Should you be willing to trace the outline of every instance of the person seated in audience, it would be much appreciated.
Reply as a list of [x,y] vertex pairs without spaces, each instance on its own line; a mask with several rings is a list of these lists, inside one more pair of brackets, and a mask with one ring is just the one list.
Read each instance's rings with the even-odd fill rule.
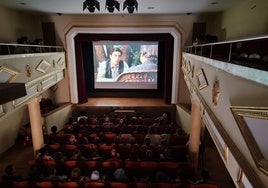
[[138,157],[138,155],[136,151],[135,150],[131,150],[129,153],[129,158],[128,158],[125,160],[132,161],[140,161]]
[[45,148],[47,147],[43,147],[41,148],[40,148],[37,155],[36,154],[36,159],[47,160],[54,160],[48,153],[47,149]]
[[170,182],[169,176],[165,173],[162,171],[157,171],[155,175],[155,182],[158,183],[166,183]]
[[165,148],[163,152],[164,153],[160,153],[159,160],[162,161],[172,161],[172,159],[171,150],[169,148]]
[[21,181],[24,179],[20,176],[16,175],[16,169],[14,165],[12,164],[10,164],[6,166],[5,169],[5,175],[2,176],[2,181]]
[[126,126],[125,120],[122,118],[120,118],[118,124],[120,126]]
[[76,138],[74,134],[71,134],[69,138],[69,142],[68,140],[67,144],[77,145],[78,143]]
[[25,45],[23,46],[17,46],[14,50],[14,54],[26,54],[31,52],[29,46],[25,46],[28,44],[29,44],[29,40],[28,37],[24,36],[22,37],[18,39],[17,38],[17,43],[21,45]]
[[88,144],[89,142],[87,137],[85,136],[84,135],[82,131],[78,133],[77,136],[77,141],[78,145],[84,144]]
[[69,181],[80,181],[81,177],[81,172],[80,168],[76,168],[78,167],[72,169],[69,179],[67,180]]
[[123,168],[119,168],[115,170],[113,174],[114,176],[114,180],[118,182],[124,182],[128,183],[129,181],[128,177],[127,177],[124,169]]
[[111,151],[110,158],[107,160],[111,160],[109,161],[114,160],[120,160],[120,155],[116,150],[114,147]]
[[68,171],[68,167],[67,166],[66,168],[65,159],[62,152],[58,151],[60,152],[56,152],[53,157],[56,163],[55,168],[56,172],[56,176],[62,176],[66,175]]
[[94,172],[93,170],[90,176],[81,176],[80,181],[81,182],[90,182],[88,181],[93,182],[104,182],[104,180],[105,179],[101,178],[100,173],[98,170],[94,170]]
[[105,181],[105,176],[102,176],[101,178],[100,172],[98,170],[94,170],[91,174],[90,179],[90,181],[94,181],[103,182]]
[[43,180],[44,181],[66,181],[68,177],[66,176],[68,175],[57,175],[56,170],[56,168],[54,167],[48,167],[48,177],[44,177]]
[[84,160],[86,159],[82,156],[81,155],[81,151],[79,149],[75,149],[73,152],[72,156],[71,156],[70,160]]
[[167,113],[163,113],[162,116],[158,117],[155,119],[159,124],[160,125],[168,125],[169,123],[168,117]]
[[152,150],[148,149],[147,151],[146,149],[145,155],[142,159],[142,161],[154,161],[153,154]]
[[57,135],[60,133],[57,132],[58,130],[56,125],[53,125],[51,128],[51,135],[50,133],[48,143],[51,144],[56,144],[57,142]]
[[114,146],[118,146],[120,143],[120,137],[118,136],[117,135],[114,139],[114,143],[113,144]]
[[32,45],[40,45],[37,47],[35,46],[31,48],[34,53],[39,53],[46,52],[45,48],[40,46],[41,45],[43,45],[43,40],[40,38],[38,38],[34,40],[31,44]]
[[112,126],[114,125],[113,121],[112,123],[109,116],[105,116],[104,121],[103,125],[102,123],[103,126],[107,125]]
[[138,125],[136,128],[136,133],[139,134],[145,134],[145,131],[142,125]]
[[95,149],[95,151],[94,149],[89,159],[90,160],[100,161],[104,158],[100,156],[98,150],[99,149]]

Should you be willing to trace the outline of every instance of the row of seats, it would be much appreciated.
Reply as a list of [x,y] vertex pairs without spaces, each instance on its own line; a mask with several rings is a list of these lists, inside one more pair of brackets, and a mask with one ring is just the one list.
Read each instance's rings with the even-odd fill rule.
[[123,168],[126,172],[126,176],[130,178],[134,176],[140,178],[144,178],[148,177],[153,180],[156,174],[156,173],[160,171],[165,173],[169,177],[172,179],[176,178],[178,172],[183,172],[183,176],[187,179],[193,179],[195,171],[195,167],[193,163],[185,162],[171,162],[169,161],[165,162],[143,161],[131,161],[127,160],[123,161],[119,160],[113,161],[106,161],[102,162],[98,161],[73,161],[75,160],[61,162],[57,162],[53,160],[43,161],[30,160],[28,163],[31,167],[38,166],[38,168],[42,168],[42,170],[46,170],[47,168],[54,167],[56,168],[59,167],[66,172],[67,176],[73,168],[79,168],[81,171],[81,175],[85,176],[89,176],[94,170],[98,170],[101,174],[105,174],[107,175],[112,174],[115,170],[119,168]]
[[114,124],[116,125],[106,124],[102,125],[90,124],[78,124],[80,125],[72,124],[67,124],[63,126],[63,131],[66,133],[70,132],[75,133],[84,132],[88,132],[92,133],[92,132],[96,133],[103,132],[101,133],[109,132],[113,132],[118,134],[125,133],[139,133],[158,134],[162,134],[166,133],[168,134],[172,134],[176,133],[176,132],[179,127],[171,125],[160,125],[156,124],[144,125],[135,124],[131,125],[123,125]]
[[23,181],[19,182],[13,181],[15,182],[12,182],[8,185],[2,185],[2,186],[10,188],[59,188],[111,188],[218,188],[218,186],[214,184],[208,183],[197,184],[183,183],[145,183],[141,182],[137,183],[133,183],[113,182],[106,183],[102,182],[59,182],[45,181],[41,182]]
[[182,161],[186,161],[187,149],[186,145],[171,146],[159,145],[138,145],[124,144],[112,145],[100,144],[96,145],[94,144],[90,144],[78,145],[80,146],[65,144],[67,145],[50,144],[52,145],[47,145],[47,149],[50,156],[54,156],[55,152],[61,152],[65,157],[69,159],[73,154],[76,149],[80,149],[80,154],[85,160],[89,160],[92,156],[97,154],[102,157],[102,160],[106,160],[109,159],[112,149],[116,149],[116,152],[120,154],[120,159],[124,160],[130,158],[130,154],[131,156],[141,160],[146,151],[150,150],[152,153],[152,160],[159,160],[160,154],[162,154],[171,160]]
[[[138,145],[144,144],[146,136],[150,138],[152,144],[157,144],[173,146],[181,145],[185,145],[188,141],[189,137],[187,135],[171,134],[148,134],[142,133],[138,134],[118,134],[114,132],[107,132],[109,133],[100,134],[92,133],[90,134],[86,133],[82,133],[76,134],[76,137],[78,141],[78,143],[85,143],[83,138],[86,138],[89,143],[97,143],[95,142],[102,143],[111,144],[115,142],[120,143],[125,143],[123,144],[129,143],[134,144],[132,143],[140,144]],[[58,134],[50,135],[47,139],[47,143],[50,144],[58,143],[59,144],[65,144],[69,142],[69,138],[71,135],[71,133],[66,133],[64,134]]]

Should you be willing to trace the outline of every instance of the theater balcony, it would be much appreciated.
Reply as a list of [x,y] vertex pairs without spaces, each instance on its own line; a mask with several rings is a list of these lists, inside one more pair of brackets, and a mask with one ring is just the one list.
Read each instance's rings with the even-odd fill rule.
[[[1,139],[0,153],[2,153],[11,147],[15,142],[20,128],[30,122],[27,105],[33,99],[41,100],[43,98],[50,98],[60,106],[69,102],[68,90],[65,82],[66,72],[65,74],[66,65],[65,52],[64,48],[57,46],[46,46],[28,45],[8,44],[0,43],[0,78],[1,88],[4,90],[0,94],[1,101],[0,106],[0,135]],[[27,49],[29,53],[15,53],[23,50],[14,50],[21,48]],[[63,97],[57,97],[59,89],[66,93]],[[48,113],[43,121],[51,119]],[[39,47],[38,53],[31,51]]]
[[268,149],[266,135],[267,134],[268,114],[268,49],[267,44],[268,40],[268,36],[258,36],[260,37],[249,38],[215,43],[201,44],[196,44],[192,46],[187,46],[182,53],[182,64],[181,68],[186,86],[190,92],[192,102],[198,106],[203,124],[207,128],[215,143],[224,163],[237,187],[265,187],[268,183],[267,175],[268,173]]

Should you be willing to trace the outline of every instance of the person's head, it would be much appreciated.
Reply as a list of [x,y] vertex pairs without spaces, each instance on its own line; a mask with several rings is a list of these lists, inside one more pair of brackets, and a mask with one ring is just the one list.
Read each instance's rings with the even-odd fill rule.
[[112,48],[112,50],[110,54],[111,67],[112,66],[117,66],[119,63],[121,59],[122,53],[121,49],[119,48]]
[[123,124],[124,123],[124,119],[122,117],[119,121],[120,124]]
[[53,155],[55,156],[53,157],[55,161],[58,161],[63,160],[63,156],[62,152],[57,152]]
[[69,140],[70,143],[75,143],[76,142],[76,138],[75,135],[71,134],[73,135],[70,135]]
[[8,165],[7,165],[5,169],[5,173],[10,176],[13,175],[16,171],[14,165],[10,164]]
[[125,172],[124,169],[120,168],[119,168],[115,170],[114,175],[116,181],[120,181],[124,180],[125,176]]
[[71,172],[71,176],[72,178],[76,178],[80,177],[80,169],[78,168],[73,168]]
[[92,181],[96,181],[100,180],[100,175],[99,171],[95,170],[91,173],[90,180]]
[[150,145],[151,143],[151,138],[149,137],[145,137],[144,141],[145,145]]
[[106,122],[110,122],[110,118],[107,116],[106,115],[104,121]]
[[41,157],[42,157],[48,153],[46,148],[45,147],[41,147],[43,148],[40,148],[38,152],[40,156]]
[[111,155],[112,157],[116,157],[116,149],[113,148],[111,151]]
[[153,45],[149,46],[141,46],[140,53],[141,51],[140,59],[141,63],[150,62],[154,62],[154,64],[157,60],[157,47],[156,45]]
[[81,152],[80,151],[79,149],[75,149],[72,156],[73,159],[78,159],[78,157],[79,157]]
[[51,127],[51,132],[53,133],[57,133],[57,125],[56,127],[55,125]]

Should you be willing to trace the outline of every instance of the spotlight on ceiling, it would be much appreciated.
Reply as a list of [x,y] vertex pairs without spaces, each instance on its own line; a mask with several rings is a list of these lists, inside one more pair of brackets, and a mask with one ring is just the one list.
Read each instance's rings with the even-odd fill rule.
[[136,12],[138,9],[138,4],[137,0],[125,0],[123,6],[123,11],[126,7],[127,8],[129,13],[133,13],[135,8],[136,8]]
[[110,13],[114,12],[114,8],[116,8],[119,12],[120,10],[120,5],[118,1],[116,0],[106,0],[106,6],[105,6]]
[[91,13],[95,11],[95,7],[96,8],[100,11],[100,3],[96,0],[85,0],[83,3],[83,11],[87,8],[90,13],[91,11]]

